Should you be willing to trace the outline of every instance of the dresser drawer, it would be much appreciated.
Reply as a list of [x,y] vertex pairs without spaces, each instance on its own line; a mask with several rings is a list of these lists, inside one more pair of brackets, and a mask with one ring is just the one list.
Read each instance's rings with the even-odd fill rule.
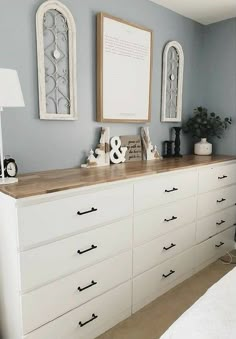
[[177,254],[194,245],[195,243],[195,224],[191,224],[181,228],[169,234],[163,236],[145,244],[138,247],[134,248],[133,259],[133,271],[134,275],[137,275],[176,255]]
[[131,185],[128,185],[119,187],[95,192],[97,193],[82,193],[75,196],[23,207],[19,207],[18,211],[19,225],[19,245],[21,249],[65,236],[88,230],[88,228],[94,226],[109,222],[132,214],[133,202],[133,190]]
[[223,231],[231,226],[236,225],[236,206],[235,206],[228,208],[221,211],[210,216],[204,218],[198,221],[197,224],[196,238],[197,242],[201,242],[218,233]]
[[190,198],[169,204],[137,214],[134,217],[134,245],[136,246],[153,239],[161,235],[172,232],[177,228],[183,225],[189,224],[193,223],[196,217],[196,197],[190,197]]
[[191,249],[177,256],[154,268],[140,275],[133,280],[133,311],[136,311],[150,302],[155,299],[167,290],[170,283],[172,289],[174,281],[187,273],[191,273],[193,269],[194,264],[193,255],[193,249]]
[[132,273],[132,252],[129,251],[107,260],[89,268],[66,277],[55,282],[33,291],[22,296],[22,307],[23,329],[24,334],[28,333],[50,321],[83,304],[97,296],[131,279]]
[[198,196],[198,205],[197,214],[198,218],[199,218],[212,214],[221,210],[232,206],[235,205],[236,201],[236,185],[219,190],[215,191],[213,191],[208,193],[202,194]]
[[132,247],[132,218],[129,218],[103,227],[62,240],[53,243],[20,253],[21,277],[21,285],[22,291],[30,290],[82,269],[92,265],[98,262],[127,250]]
[[235,243],[234,241],[235,227],[232,227],[222,232],[198,245],[195,248],[195,266],[197,267],[212,259],[218,259],[228,251],[232,250],[234,247]]
[[25,339],[92,339],[104,332],[126,318],[131,315],[131,282],[128,282],[120,286],[78,308],[77,308],[72,311],[23,337]]
[[236,164],[226,164],[219,166],[209,167],[202,169],[199,170],[199,193],[207,192],[208,191],[221,188],[228,185],[235,184],[236,182]]
[[149,180],[141,181],[134,184],[134,207],[135,211],[143,210],[154,207],[159,205],[168,203],[191,196],[196,194],[197,188],[197,170],[191,170],[184,172],[174,172]]

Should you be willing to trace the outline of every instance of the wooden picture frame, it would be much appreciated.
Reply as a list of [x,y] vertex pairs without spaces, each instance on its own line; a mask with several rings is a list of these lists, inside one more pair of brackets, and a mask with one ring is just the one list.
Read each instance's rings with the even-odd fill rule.
[[[134,123],[150,122],[151,118],[151,95],[152,77],[153,55],[153,32],[149,29],[112,16],[104,13],[97,14],[97,121],[101,122]],[[130,38],[137,40],[140,36],[140,44],[136,44],[130,40],[123,39],[126,31]],[[110,31],[117,29],[115,37],[108,34],[110,24]],[[129,48],[128,52],[124,54],[124,46]],[[130,74],[124,70],[129,70],[128,65],[131,65]],[[134,72],[135,67],[139,70],[140,67],[140,72]],[[131,92],[137,95],[128,96]],[[132,98],[136,98],[128,101],[127,97]],[[135,74],[135,81],[131,73]],[[107,68],[113,71],[108,73]],[[111,77],[109,82],[107,74]],[[122,66],[119,62],[122,58]],[[142,77],[145,80],[142,85]],[[141,92],[141,86],[145,88]],[[127,110],[123,109],[127,104]],[[120,34],[121,39],[116,37]],[[129,110],[133,104],[133,109]],[[143,103],[140,106],[139,101]],[[120,79],[123,75],[122,82]],[[127,92],[124,87],[128,88]],[[125,44],[121,46],[121,42]],[[119,43],[116,43],[118,38]],[[118,75],[115,78],[114,74]],[[136,112],[142,107],[140,111]]]

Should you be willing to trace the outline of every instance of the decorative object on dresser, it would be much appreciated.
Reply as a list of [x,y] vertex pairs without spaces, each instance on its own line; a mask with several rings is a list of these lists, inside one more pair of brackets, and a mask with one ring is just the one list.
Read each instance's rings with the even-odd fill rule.
[[48,0],[41,5],[38,10],[36,16],[37,45],[38,67],[39,108],[40,112],[40,119],[61,120],[77,120],[77,95],[76,72],[76,26],[72,14],[66,6],[57,0]]
[[143,122],[150,121],[151,117],[151,98],[152,54],[152,31],[143,27],[103,13],[99,13],[97,17],[97,120],[104,122]]
[[127,148],[127,150],[125,154],[125,160],[126,162],[135,161],[141,161],[142,159],[142,146],[141,139],[140,135],[133,135],[131,136],[120,136],[121,143],[121,147]]
[[122,147],[121,145],[121,141],[120,137],[116,136],[114,137],[112,137],[110,143],[111,148],[110,153],[110,159],[113,164],[117,164],[125,162],[126,160],[125,155],[126,157],[127,147]]
[[[1,174],[0,185],[4,184],[12,184],[18,182],[18,179],[13,177],[17,174],[17,167],[15,167],[16,171],[15,175],[6,178],[5,176],[8,172],[10,168],[8,166],[12,163],[6,159],[4,160],[3,142],[2,133],[2,123],[1,125],[3,108],[12,107],[23,107],[25,106],[20,84],[17,72],[15,70],[7,69],[0,69],[0,143],[1,151],[0,149],[1,163]],[[13,162],[11,167],[13,170]],[[12,171],[9,172],[13,173]]]
[[200,139],[200,142],[194,144],[194,153],[197,155],[208,155],[212,154],[212,144],[206,141],[208,138],[213,137],[221,138],[225,130],[230,126],[232,122],[232,118],[227,117],[222,119],[219,115],[217,115],[213,112],[209,114],[207,109],[202,107],[197,107],[199,108],[194,109],[194,113],[193,117],[189,118],[183,125],[183,131],[186,133],[191,133],[192,137]]
[[95,150],[95,153],[91,148],[90,153],[86,164],[82,164],[81,167],[87,168],[103,166],[109,166],[110,164],[110,128],[108,127],[103,127],[102,126],[101,131],[100,141]]
[[78,339],[93,339],[126,318],[139,309],[220,257],[228,251],[234,248],[234,239],[236,216],[236,158],[223,156],[202,157],[188,156],[177,159],[166,159],[154,162],[136,162],[85,171],[81,169],[59,170],[39,173],[35,176],[24,175],[16,186],[0,186],[0,275],[1,315],[3,319],[3,339]]
[[141,130],[141,134],[143,149],[143,159],[146,160],[157,160],[157,159],[161,160],[162,158],[159,153],[156,145],[154,147],[151,141],[149,130],[149,127],[142,127]]
[[163,158],[172,158],[173,156],[173,147],[174,141],[170,140],[167,140],[163,142]]
[[179,42],[175,41],[170,41],[165,47],[163,55],[163,69],[162,92],[162,107],[161,122],[180,122],[182,119],[182,99],[183,83],[184,61],[184,55],[182,47]]
[[181,153],[180,152],[180,133],[182,129],[182,127],[173,127],[173,128],[175,132],[175,140],[174,144],[175,146],[174,153],[174,157],[182,157]]
[[[18,168],[15,160],[9,156],[6,156],[4,160],[4,173],[5,177],[10,178],[15,178],[17,174],[18,170]],[[0,174],[2,177],[2,168],[0,168]]]

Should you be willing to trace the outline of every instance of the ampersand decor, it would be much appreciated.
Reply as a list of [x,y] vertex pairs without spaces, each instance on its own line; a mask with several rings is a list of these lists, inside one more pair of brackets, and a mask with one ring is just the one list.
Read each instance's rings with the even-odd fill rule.
[[113,137],[111,140],[110,145],[111,143],[110,158],[111,162],[114,164],[118,164],[124,162],[125,162],[125,156],[127,149],[127,147],[121,147],[121,141],[119,137]]

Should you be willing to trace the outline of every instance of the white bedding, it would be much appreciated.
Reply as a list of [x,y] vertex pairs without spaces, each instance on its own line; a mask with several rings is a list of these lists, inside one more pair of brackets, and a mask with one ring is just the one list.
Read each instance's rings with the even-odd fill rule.
[[214,285],[190,308],[169,328],[161,338],[162,339],[236,339],[236,268],[235,268]]

